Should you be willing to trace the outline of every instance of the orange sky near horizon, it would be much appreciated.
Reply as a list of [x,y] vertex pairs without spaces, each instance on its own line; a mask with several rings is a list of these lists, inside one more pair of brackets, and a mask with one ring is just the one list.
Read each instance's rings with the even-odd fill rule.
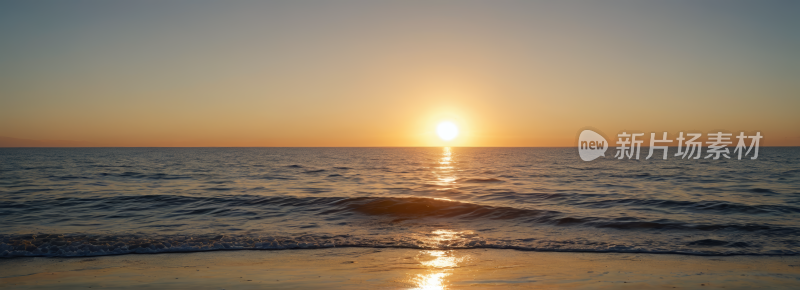
[[[638,2],[573,3],[456,1],[375,3],[370,1],[259,3],[209,3],[176,1],[165,3],[56,2],[40,5],[21,2],[0,3],[0,35],[8,45],[0,49],[0,137],[39,140],[70,140],[82,146],[123,147],[330,147],[435,146],[546,147],[573,147],[582,128],[595,127],[611,138],[620,132],[677,132],[760,131],[764,138],[761,146],[800,146],[800,57],[800,36],[796,33],[798,4],[768,6],[729,1],[724,4]],[[448,143],[436,137],[436,125],[444,120],[458,124],[461,135]]]

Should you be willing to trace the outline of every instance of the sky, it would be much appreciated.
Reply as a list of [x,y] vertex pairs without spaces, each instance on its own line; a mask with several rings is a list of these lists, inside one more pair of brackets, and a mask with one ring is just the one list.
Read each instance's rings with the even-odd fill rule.
[[[0,11],[0,139],[59,140],[77,146],[189,147],[200,146],[309,146],[502,146],[529,147],[574,146],[581,130],[590,127],[612,137],[621,132],[668,132],[672,137],[681,132],[761,132],[763,146],[800,146],[800,1],[266,1],[97,1],[1,1]],[[436,137],[437,123],[449,121],[459,126],[460,135],[450,142]]]

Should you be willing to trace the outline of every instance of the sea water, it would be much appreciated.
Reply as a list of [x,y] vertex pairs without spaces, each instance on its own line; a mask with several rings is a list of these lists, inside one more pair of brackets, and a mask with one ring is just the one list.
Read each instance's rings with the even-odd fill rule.
[[683,159],[674,156],[676,149],[672,147],[668,159],[645,159],[647,147],[638,159],[616,159],[611,156],[584,163],[574,148],[8,148],[0,149],[0,257],[31,256],[93,256],[118,254],[250,249],[304,249],[342,247],[389,247],[431,249],[495,248],[546,251],[669,253],[718,255],[739,254],[800,254],[800,147],[761,147],[758,159]]

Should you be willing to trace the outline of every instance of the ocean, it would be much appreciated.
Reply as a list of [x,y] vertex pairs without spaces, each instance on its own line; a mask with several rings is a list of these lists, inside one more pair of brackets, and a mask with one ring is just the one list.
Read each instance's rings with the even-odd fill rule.
[[760,255],[800,253],[800,147],[761,147],[758,159],[682,159],[670,153],[667,160],[644,160],[648,149],[644,148],[640,160],[614,159],[609,156],[589,162],[581,161],[575,148],[438,148],[0,148],[0,257],[37,256],[61,257],[224,250],[264,250],[351,247],[443,249],[488,248],[540,251],[561,251],[724,255],[743,254]]

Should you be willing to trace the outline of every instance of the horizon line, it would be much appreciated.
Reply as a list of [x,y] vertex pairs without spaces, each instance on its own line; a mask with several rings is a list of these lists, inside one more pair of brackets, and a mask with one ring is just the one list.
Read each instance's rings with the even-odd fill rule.
[[[577,148],[580,146],[27,146],[17,147],[7,146],[9,147],[0,146],[0,149],[40,148],[78,148],[82,149],[93,148],[443,148],[447,147],[452,148]],[[759,146],[759,148],[764,148],[768,147],[772,148],[785,147],[800,147],[800,146]],[[685,147],[687,146],[666,146],[669,148]],[[651,146],[641,146],[641,148],[648,148]],[[727,146],[734,149],[737,146]],[[610,150],[615,147],[609,147]]]

